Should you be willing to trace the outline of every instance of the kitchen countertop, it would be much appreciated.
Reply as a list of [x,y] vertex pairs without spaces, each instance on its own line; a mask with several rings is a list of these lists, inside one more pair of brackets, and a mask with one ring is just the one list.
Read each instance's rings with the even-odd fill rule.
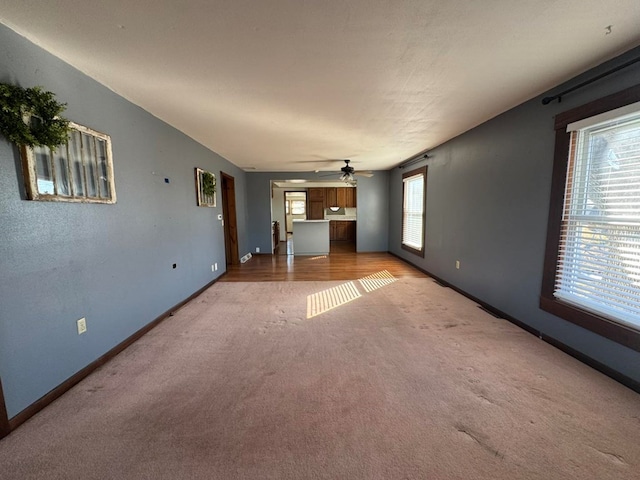
[[296,223],[302,223],[300,222],[310,223],[317,222],[315,223],[321,222],[325,222],[329,221],[328,219],[322,220],[321,219],[317,220],[311,220],[297,219],[293,219],[293,222]]

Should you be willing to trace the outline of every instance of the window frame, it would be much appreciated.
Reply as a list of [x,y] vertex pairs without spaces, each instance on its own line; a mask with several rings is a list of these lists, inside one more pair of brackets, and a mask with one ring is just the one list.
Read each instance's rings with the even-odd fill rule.
[[[27,199],[37,201],[47,201],[77,203],[86,203],[115,204],[117,200],[116,196],[112,149],[111,138],[109,135],[102,133],[74,122],[69,122],[70,129],[89,136],[103,140],[105,142],[106,164],[107,175],[110,198],[102,197],[93,197],[85,196],[42,193],[38,190],[38,178],[36,162],[36,156],[33,148],[26,146],[20,148]],[[86,172],[83,184],[85,191],[87,190],[86,177]],[[73,183],[70,179],[70,187],[73,188]],[[52,160],[53,156],[51,150],[49,150]]]
[[[401,248],[416,255],[424,258],[425,252],[426,234],[425,236],[426,224],[426,208],[427,186],[427,167],[426,165],[402,174],[402,203],[401,226]],[[406,183],[405,179],[421,175],[422,175],[423,183],[423,200],[422,223],[421,234],[422,246],[420,250],[404,243],[405,206]]]
[[[305,200],[300,200],[296,199],[296,200],[291,199],[287,201],[291,202],[290,203],[290,209],[291,215],[307,215],[306,202]],[[302,212],[300,213],[295,213],[295,208],[294,203],[296,203],[301,204]],[[297,206],[300,207],[300,205]]]
[[571,123],[640,101],[640,85],[638,85],[558,114],[555,119],[555,146],[548,223],[540,304],[541,309],[632,349],[640,352],[640,330],[586,310],[575,305],[558,299],[553,295],[555,287],[565,194],[571,134],[565,128]]

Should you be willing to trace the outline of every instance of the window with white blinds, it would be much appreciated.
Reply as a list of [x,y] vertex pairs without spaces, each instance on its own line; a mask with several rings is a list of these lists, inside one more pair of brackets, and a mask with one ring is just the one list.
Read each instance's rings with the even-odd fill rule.
[[424,231],[425,209],[426,177],[427,170],[425,166],[421,168],[410,172],[403,175],[403,205],[402,228],[402,247],[417,254],[424,255]]
[[640,110],[630,113],[628,108],[617,117],[609,112],[606,119],[595,117],[568,125],[567,130],[571,132],[568,166],[554,292],[556,298],[634,328],[640,328]]

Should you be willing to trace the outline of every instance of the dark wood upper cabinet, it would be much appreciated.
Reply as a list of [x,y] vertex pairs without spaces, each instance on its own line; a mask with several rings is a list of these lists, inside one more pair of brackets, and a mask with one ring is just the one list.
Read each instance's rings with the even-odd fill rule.
[[356,199],[357,197],[356,192],[356,188],[344,188],[345,192],[345,205],[343,206],[350,208],[356,208]]
[[337,197],[337,191],[338,189],[334,187],[330,187],[325,189],[325,193],[326,207],[332,207],[339,206],[338,200]]
[[310,200],[309,205],[307,217],[308,220],[324,220],[324,202],[316,200]]
[[324,201],[325,195],[325,189],[323,188],[308,188],[308,199],[311,201]]
[[320,220],[324,219],[325,197],[325,188],[309,188],[307,192],[308,196],[308,205],[307,220]]
[[356,208],[356,189],[349,187],[337,187],[339,188],[330,187],[325,189],[325,204],[326,208],[331,207],[341,207]]
[[324,212],[320,213],[320,201],[322,204],[322,209],[333,207],[339,207],[356,208],[356,188],[348,187],[327,187],[325,188],[308,188],[308,211],[309,209],[308,219],[320,219],[324,218]]

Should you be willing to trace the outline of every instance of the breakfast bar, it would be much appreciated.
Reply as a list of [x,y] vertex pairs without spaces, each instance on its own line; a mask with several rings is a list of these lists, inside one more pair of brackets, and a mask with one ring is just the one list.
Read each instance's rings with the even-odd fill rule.
[[330,250],[329,220],[293,220],[293,247],[294,255],[328,255]]

